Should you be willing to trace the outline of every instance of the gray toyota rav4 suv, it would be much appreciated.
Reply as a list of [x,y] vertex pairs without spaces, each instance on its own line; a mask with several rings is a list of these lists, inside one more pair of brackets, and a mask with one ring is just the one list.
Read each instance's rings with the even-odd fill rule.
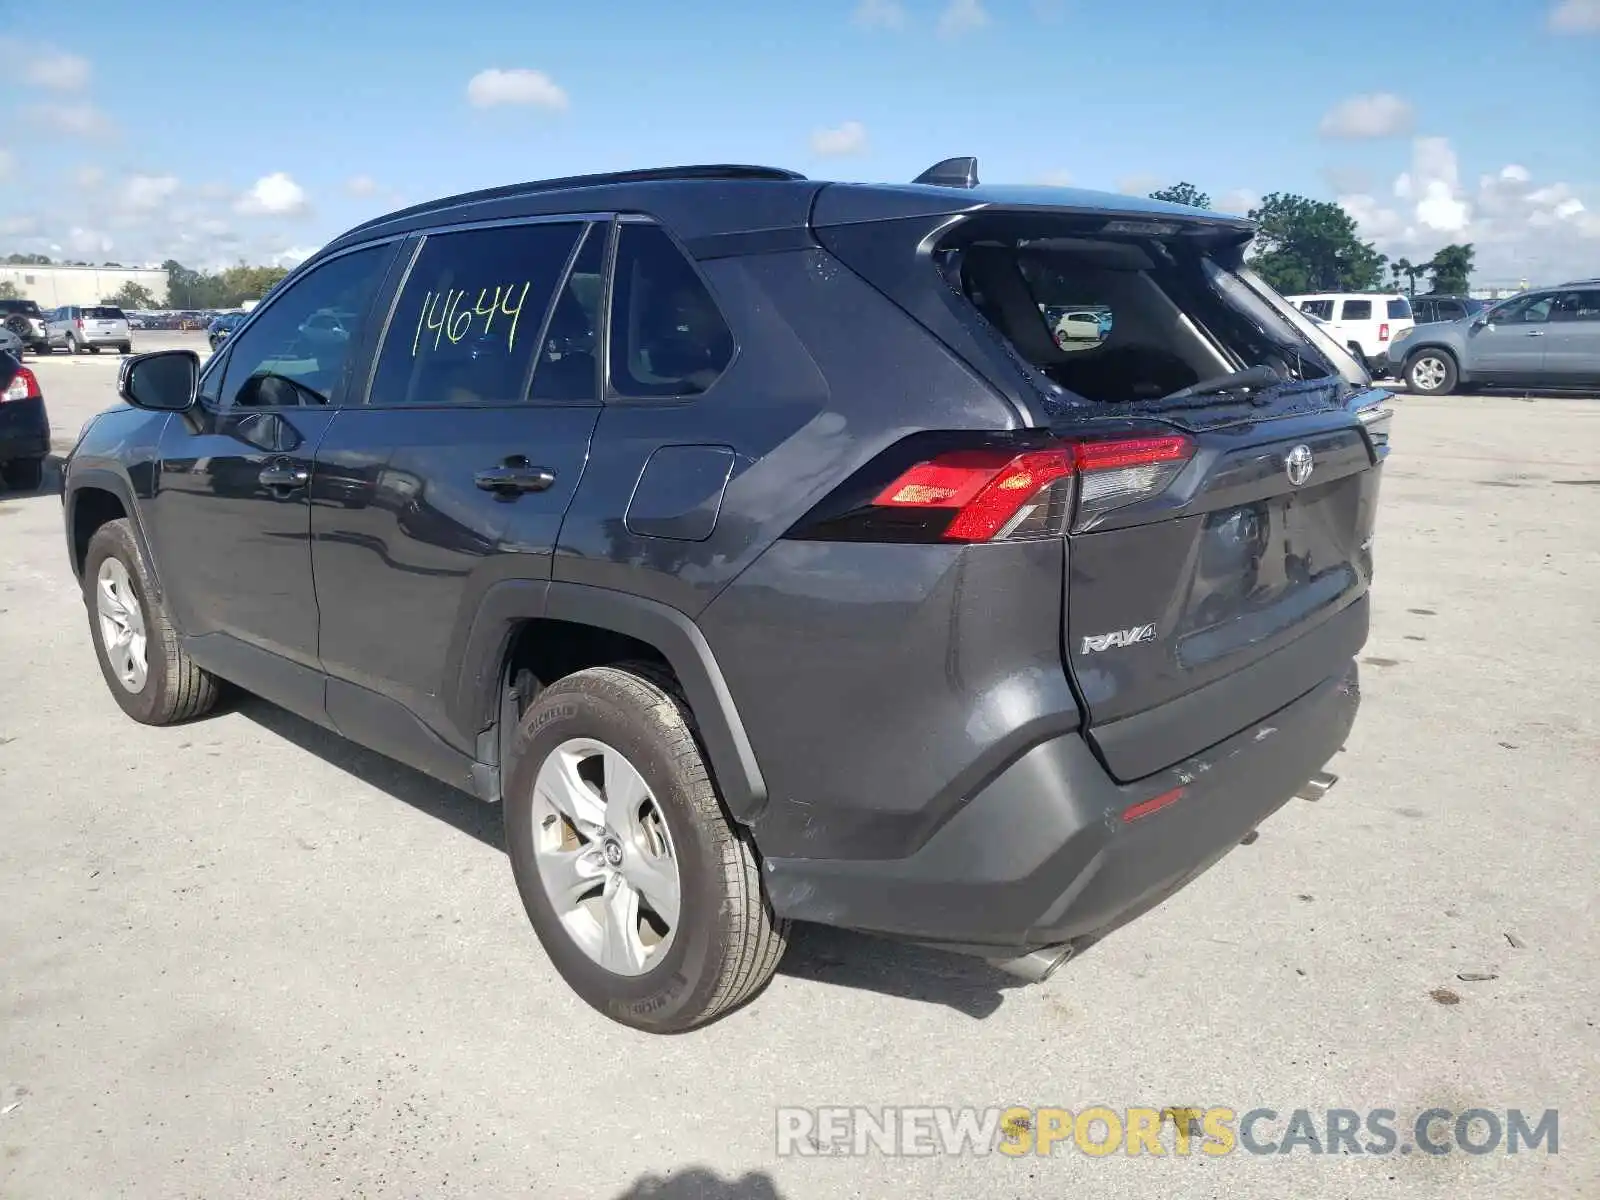
[[[205,714],[226,680],[501,807],[514,881],[550,961],[581,997],[617,1021],[660,1032],[693,1027],[747,1000],[772,976],[794,920],[845,926],[973,953],[1034,979],[1198,876],[1291,797],[1321,791],[1358,708],[1355,659],[1367,635],[1374,518],[1388,436],[1386,400],[1348,355],[1254,276],[1243,261],[1252,225],[1206,211],[1083,191],[979,186],[972,160],[948,160],[909,185],[827,184],[768,167],[687,167],[516,184],[419,205],[351,229],[294,271],[204,365],[188,350],[139,355],[121,365],[121,404],[88,425],[63,468],[66,544],[108,689],[132,719],[162,725]],[[1044,314],[1066,308],[1110,313],[1099,338],[1060,345]]]

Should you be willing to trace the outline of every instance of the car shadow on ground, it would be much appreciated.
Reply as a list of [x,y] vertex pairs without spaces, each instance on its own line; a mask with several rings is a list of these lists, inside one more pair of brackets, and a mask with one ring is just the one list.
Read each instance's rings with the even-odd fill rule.
[[666,1176],[651,1175],[641,1176],[624,1192],[619,1194],[615,1200],[784,1200],[772,1177],[763,1172],[751,1172],[735,1179],[724,1179],[711,1170],[703,1167],[692,1167]]
[[[999,1010],[1006,990],[1026,985],[980,959],[828,927],[804,924],[796,926],[779,972],[789,977],[948,1007],[976,1020]],[[501,809],[444,784],[257,697],[235,691],[230,706],[247,719],[357,779],[503,853],[504,849]],[[688,1196],[702,1193],[665,1191],[640,1195]]]

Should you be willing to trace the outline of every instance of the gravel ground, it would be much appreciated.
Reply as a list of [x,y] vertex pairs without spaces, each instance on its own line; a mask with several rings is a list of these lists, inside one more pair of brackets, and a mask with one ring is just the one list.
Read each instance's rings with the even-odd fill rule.
[[[969,961],[822,929],[803,929],[774,984],[753,1004],[701,1033],[657,1039],[604,1022],[570,994],[543,957],[515,897],[494,811],[253,699],[190,727],[150,730],[123,719],[98,677],[52,494],[0,500],[0,1195],[17,1198],[303,1196],[877,1197],[882,1196],[1571,1197],[1600,1195],[1593,1111],[1600,1068],[1596,770],[1600,767],[1600,402],[1400,398],[1380,526],[1374,631],[1363,658],[1364,712],[1333,768],[1343,780],[1321,803],[1294,802],[1191,889],[1032,988]],[[1311,1153],[1137,1156],[777,1156],[778,1106],[1090,1106],[1274,1108],[1258,1139],[1281,1140],[1291,1111],[1395,1109],[1402,1144],[1422,1110],[1560,1110],[1559,1154]],[[111,399],[116,357],[42,359],[38,367],[61,439]],[[146,334],[139,348],[200,340]]]

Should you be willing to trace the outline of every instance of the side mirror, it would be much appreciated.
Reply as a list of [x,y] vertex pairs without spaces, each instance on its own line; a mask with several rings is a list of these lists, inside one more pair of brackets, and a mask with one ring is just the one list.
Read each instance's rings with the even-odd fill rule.
[[4,393],[10,386],[22,368],[20,355],[7,350],[0,350],[0,393]]
[[1474,329],[1482,328],[1492,323],[1492,316],[1490,310],[1485,310],[1480,312],[1473,318],[1472,325]]
[[162,412],[180,412],[189,410],[195,403],[200,365],[199,355],[191,350],[165,350],[133,356],[124,360],[119,371],[118,392],[123,400],[137,408]]

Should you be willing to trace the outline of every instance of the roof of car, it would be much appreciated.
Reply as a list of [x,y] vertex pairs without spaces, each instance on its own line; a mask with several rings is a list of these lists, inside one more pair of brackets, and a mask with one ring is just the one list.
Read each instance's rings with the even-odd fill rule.
[[[685,241],[707,236],[799,228],[812,224],[841,224],[899,216],[921,216],[999,208],[1011,210],[1062,209],[1150,218],[1177,216],[1245,234],[1255,226],[1244,218],[1127,195],[1063,188],[978,185],[975,160],[946,160],[971,164],[961,183],[934,168],[919,178],[940,182],[890,183],[833,183],[815,180],[782,168],[736,164],[699,164],[527,181],[447,196],[380,216],[344,233],[315,257],[373,239],[451,223],[534,216],[629,211],[646,212],[668,223]],[[826,204],[818,198],[826,190]]]

